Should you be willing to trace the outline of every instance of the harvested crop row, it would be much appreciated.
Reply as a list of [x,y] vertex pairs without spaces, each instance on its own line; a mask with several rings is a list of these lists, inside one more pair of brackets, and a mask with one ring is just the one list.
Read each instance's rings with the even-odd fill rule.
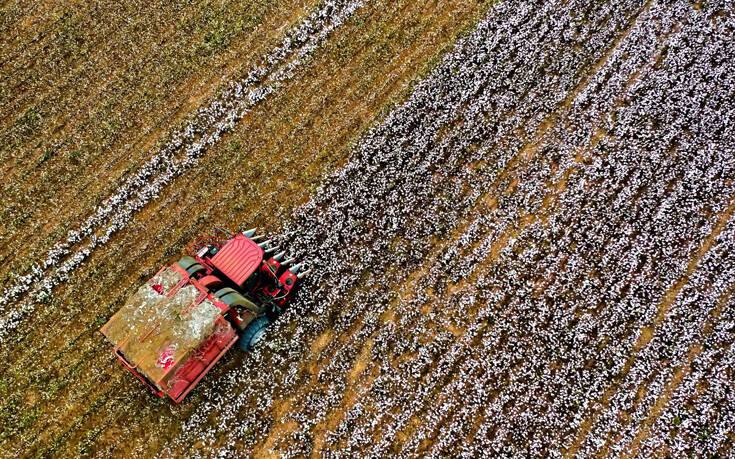
[[[20,232],[39,232],[51,240],[14,238],[3,245],[5,268],[23,273],[26,265],[13,256],[36,260],[69,229],[69,225],[56,226],[56,220],[62,217],[71,221],[83,220],[106,197],[114,193],[122,178],[150,158],[152,148],[164,132],[175,127],[184,115],[218,88],[223,72],[242,71],[236,64],[251,66],[281,35],[282,31],[275,30],[296,20],[289,17],[293,12],[290,4],[278,5],[265,21],[261,16],[271,11],[252,11],[260,8],[253,5],[241,8],[231,24],[220,17],[227,11],[208,12],[207,8],[194,10],[190,16],[177,13],[182,23],[172,30],[159,30],[160,41],[122,34],[121,39],[138,43],[131,52],[139,52],[135,60],[125,56],[120,45],[115,48],[121,55],[122,65],[100,66],[99,72],[112,71],[103,77],[82,74],[79,81],[67,88],[57,88],[58,96],[69,99],[69,103],[50,104],[49,109],[63,107],[58,116],[42,111],[41,116],[44,127],[39,142],[25,142],[23,150],[10,149],[14,155],[23,154],[28,161],[27,167],[14,164],[7,177],[21,178],[28,186],[18,187],[9,180],[5,192],[9,198],[3,215],[12,223],[3,228],[5,240]],[[239,29],[241,34],[255,29],[256,33],[237,39],[229,52],[201,49],[205,39],[221,21],[225,21],[227,37]],[[222,61],[232,60],[231,53],[235,53],[234,69],[228,68]],[[201,36],[192,32],[201,28]],[[159,22],[171,22],[164,17]],[[95,180],[101,175],[105,180]],[[144,20],[155,18],[149,15]]]
[[[278,88],[289,75],[318,45],[333,29],[337,27],[360,6],[362,2],[346,2],[342,4],[327,3],[322,9],[316,11],[289,34],[281,46],[264,58],[264,64],[251,70],[245,79],[235,82],[211,103],[199,111],[185,129],[173,133],[170,140],[111,196],[77,229],[70,230],[65,240],[51,248],[42,264],[32,266],[32,274],[23,277],[8,288],[0,299],[0,304],[7,303],[25,293],[33,285],[32,299],[37,302],[43,298],[97,247],[106,243],[112,235],[127,224],[135,213],[157,196],[161,189],[194,164],[207,148],[217,143],[223,134],[227,132],[253,107]],[[6,333],[13,329],[19,318],[33,310],[33,302],[26,302],[22,307],[11,311],[0,320],[0,333]],[[83,244],[81,248],[72,250],[79,242]]]

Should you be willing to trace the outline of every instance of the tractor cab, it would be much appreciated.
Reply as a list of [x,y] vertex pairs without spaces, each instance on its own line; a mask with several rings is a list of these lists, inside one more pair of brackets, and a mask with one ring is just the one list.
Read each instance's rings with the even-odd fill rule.
[[266,327],[283,311],[299,283],[311,272],[294,263],[294,258],[282,261],[286,254],[268,240],[259,242],[264,236],[254,236],[255,229],[223,239],[209,236],[197,240],[189,249],[189,255],[161,270],[137,290],[99,331],[113,344],[115,354],[125,367],[159,396],[167,395],[177,402],[182,400],[238,339],[242,350],[249,350],[263,337]]

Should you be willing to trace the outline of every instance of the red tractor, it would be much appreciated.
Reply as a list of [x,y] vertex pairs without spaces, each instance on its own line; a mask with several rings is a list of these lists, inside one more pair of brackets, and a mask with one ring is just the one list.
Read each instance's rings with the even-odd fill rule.
[[300,282],[312,270],[301,270],[301,264],[293,264],[294,258],[282,261],[286,253],[263,236],[256,236],[253,229],[238,234],[222,231],[227,237],[204,236],[198,239],[189,247],[189,255],[161,270],[135,292],[99,331],[114,345],[114,353],[125,367],[159,396],[167,395],[179,403],[238,339],[242,350],[251,349],[262,337],[267,326],[284,310]]

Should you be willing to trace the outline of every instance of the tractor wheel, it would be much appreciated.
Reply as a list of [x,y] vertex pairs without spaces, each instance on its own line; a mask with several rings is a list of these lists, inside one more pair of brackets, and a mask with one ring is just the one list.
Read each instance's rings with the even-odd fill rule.
[[235,290],[228,287],[215,291],[215,296],[223,301],[229,306],[234,308],[241,307],[249,310],[256,315],[260,312],[260,308],[255,304],[243,296]]
[[186,270],[190,276],[193,276],[198,273],[202,272],[206,272],[206,270],[201,264],[197,263],[196,263],[186,268]]
[[240,335],[240,341],[239,346],[241,350],[246,351],[253,349],[262,339],[265,333],[266,328],[272,321],[266,316],[261,316],[251,322]]
[[186,270],[190,267],[199,263],[192,257],[187,257],[189,256],[181,258],[178,262],[179,266],[181,266],[182,269]]

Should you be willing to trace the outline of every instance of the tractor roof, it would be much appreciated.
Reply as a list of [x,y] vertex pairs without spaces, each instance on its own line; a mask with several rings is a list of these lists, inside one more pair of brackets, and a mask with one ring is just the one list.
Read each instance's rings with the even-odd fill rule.
[[259,266],[263,260],[264,250],[257,245],[254,241],[242,234],[238,235],[226,243],[211,260],[213,265],[237,285],[241,287]]
[[162,270],[147,283],[142,286],[129,298],[125,304],[100,330],[123,354],[125,359],[152,382],[157,385],[171,373],[187,358],[189,353],[195,350],[215,332],[215,328],[222,320],[218,319],[227,308],[225,304],[208,296],[205,289],[189,278],[189,274],[176,264]]

